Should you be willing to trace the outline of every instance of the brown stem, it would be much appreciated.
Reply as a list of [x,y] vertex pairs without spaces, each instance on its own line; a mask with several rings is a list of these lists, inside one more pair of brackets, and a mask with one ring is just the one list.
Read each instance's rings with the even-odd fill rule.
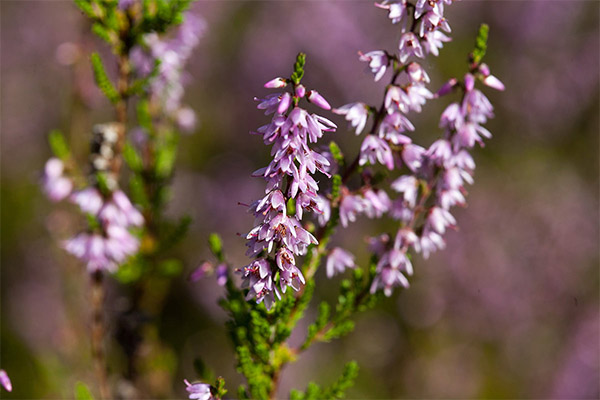
[[102,271],[98,270],[91,275],[92,330],[92,354],[94,365],[96,378],[100,391],[100,397],[103,399],[110,399],[110,391],[107,380],[106,363],[103,347],[103,340],[105,331],[103,313],[103,306],[105,294],[103,284],[103,276]]

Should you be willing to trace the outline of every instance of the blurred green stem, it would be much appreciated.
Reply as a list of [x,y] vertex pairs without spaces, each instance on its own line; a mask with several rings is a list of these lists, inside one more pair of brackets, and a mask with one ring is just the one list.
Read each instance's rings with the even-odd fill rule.
[[103,343],[105,327],[104,328],[103,307],[105,294],[103,284],[103,276],[102,271],[98,270],[91,274],[92,331],[92,353],[97,383],[99,387],[101,399],[111,399],[110,390],[107,381],[106,362],[104,354]]

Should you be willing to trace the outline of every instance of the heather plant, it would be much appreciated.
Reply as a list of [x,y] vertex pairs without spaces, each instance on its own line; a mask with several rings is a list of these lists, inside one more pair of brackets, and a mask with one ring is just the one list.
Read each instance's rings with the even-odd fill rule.
[[[470,150],[492,136],[483,126],[492,115],[493,108],[483,93],[474,87],[477,82],[502,91],[503,85],[482,61],[486,51],[488,26],[482,25],[477,35],[475,48],[468,58],[467,71],[462,79],[452,78],[435,93],[428,88],[429,76],[419,60],[431,55],[437,56],[444,43],[449,41],[450,26],[444,15],[444,7],[451,4],[452,0],[408,2],[403,1],[385,1],[377,6],[388,11],[391,21],[399,26],[401,34],[397,51],[377,50],[359,54],[361,61],[366,62],[376,81],[391,74],[379,107],[357,101],[334,109],[317,91],[306,88],[302,82],[306,55],[299,53],[290,78],[276,78],[266,83],[265,88],[285,90],[257,100],[259,109],[272,116],[271,121],[255,131],[271,149],[272,161],[252,174],[266,181],[265,196],[247,207],[256,220],[246,237],[250,262],[242,268],[231,266],[225,271],[227,296],[220,304],[231,315],[227,326],[235,347],[238,369],[247,379],[238,390],[238,398],[276,398],[283,368],[294,361],[314,343],[330,341],[352,332],[355,314],[375,306],[382,296],[390,296],[398,285],[408,289],[415,252],[425,257],[445,247],[443,235],[458,223],[450,211],[452,207],[466,205],[466,184],[472,184],[475,165]],[[397,229],[368,239],[371,257],[360,264],[348,249],[328,245],[338,229],[349,229],[360,214],[370,218],[389,218],[397,222]],[[341,281],[336,303],[320,302],[316,320],[310,324],[301,345],[291,346],[289,338],[308,306],[315,288],[315,272],[324,263],[328,279],[349,269],[349,277]],[[441,137],[426,148],[414,142],[416,128],[409,119],[410,112],[421,112],[428,101],[454,94],[459,98],[447,106],[440,118]],[[370,126],[356,155],[348,159],[333,140],[326,146],[318,146],[338,127],[326,117],[308,112],[304,106],[308,103],[346,117],[357,136],[363,134],[370,120]],[[291,391],[290,397],[296,399],[340,398],[356,377],[359,369],[355,362],[348,362],[338,380],[328,386],[310,383],[304,391]],[[222,398],[226,392],[223,379],[219,378],[214,385],[185,382],[191,399]],[[221,269],[227,262],[219,237],[212,235],[210,245]],[[241,277],[241,286],[233,279],[233,272]]]
[[[425,257],[445,247],[444,234],[458,225],[451,208],[466,205],[466,184],[472,184],[475,164],[470,150],[492,136],[484,126],[494,109],[477,84],[500,90],[505,89],[484,62],[489,27],[481,25],[463,78],[452,78],[434,92],[423,60],[439,54],[451,30],[443,11],[453,0],[384,1],[375,5],[384,10],[401,35],[396,49],[358,52],[376,82],[388,78],[379,106],[356,101],[335,108],[304,79],[307,55],[299,52],[289,77],[276,77],[263,86],[279,91],[254,100],[270,121],[251,132],[270,147],[272,160],[251,175],[265,181],[264,196],[245,205],[255,221],[244,236],[249,260],[245,266],[231,264],[218,234],[208,237],[215,261],[204,263],[189,276],[193,281],[214,273],[226,294],[219,304],[229,315],[227,326],[235,352],[238,370],[247,380],[237,391],[238,398],[277,398],[283,367],[296,361],[313,344],[337,339],[353,331],[355,315],[375,306],[385,296],[391,296],[397,287],[408,288],[417,253]],[[92,23],[92,30],[110,46],[116,65],[116,78],[112,78],[98,52],[89,56],[97,85],[114,107],[114,120],[91,127],[89,163],[83,167],[60,131],[53,131],[49,137],[55,156],[46,163],[42,187],[52,201],[68,200],[78,206],[87,223],[85,230],[64,241],[62,247],[85,265],[91,280],[92,328],[91,334],[97,384],[102,398],[133,398],[162,392],[140,385],[148,351],[140,352],[142,342],[151,354],[168,356],[171,350],[161,343],[151,317],[161,308],[172,281],[184,269],[180,260],[172,256],[173,249],[183,237],[191,221],[187,216],[175,221],[165,216],[180,133],[194,130],[195,113],[182,103],[184,67],[203,31],[203,21],[186,11],[189,1],[145,0],[96,1],[79,0],[75,2]],[[111,276],[130,293],[128,307],[117,316],[115,336],[125,356],[124,366],[117,367],[131,392],[109,386],[104,348],[104,277]],[[331,245],[338,230],[353,230],[353,223],[360,217],[394,220],[395,229],[367,238],[369,257],[361,261],[347,248]],[[325,268],[327,279],[344,274],[333,303],[322,301],[299,346],[289,340],[311,302],[316,284],[333,285],[315,280],[318,268]],[[312,382],[303,390],[293,390],[288,397],[295,399],[342,398],[357,376],[358,364],[352,361],[346,364],[339,379],[327,385]],[[439,101],[455,95],[440,117],[440,138],[425,147],[417,143],[419,129],[410,121],[411,114],[425,112],[428,101]],[[223,377],[212,379],[199,356],[196,363],[199,381],[184,381],[190,399],[221,399],[228,393]],[[344,116],[354,134],[363,136],[360,149],[342,149],[332,138],[341,134],[332,119]],[[79,398],[91,398],[90,390],[80,382],[75,390]],[[358,233],[356,247],[364,242]]]
[[[190,1],[115,1],[75,0],[76,5],[90,19],[92,31],[108,45],[113,55],[105,60],[97,53],[90,54],[90,62],[97,86],[114,107],[114,120],[90,127],[90,151],[87,164],[80,161],[80,155],[72,153],[62,132],[54,130],[48,137],[55,156],[46,162],[43,180],[43,189],[52,201],[66,200],[77,205],[88,223],[84,229],[62,243],[62,247],[85,264],[90,277],[90,302],[93,308],[91,336],[97,383],[102,399],[125,395],[111,390],[107,374],[108,368],[105,355],[106,330],[104,319],[105,276],[111,276],[124,286],[128,297],[127,307],[116,316],[115,336],[126,358],[122,371],[122,387],[129,388],[127,397],[136,397],[153,394],[139,385],[146,358],[169,355],[171,351],[160,342],[152,321],[169,291],[170,281],[182,272],[182,262],[171,255],[173,247],[181,240],[191,222],[188,216],[173,220],[165,216],[164,211],[170,196],[170,188],[180,132],[188,132],[194,129],[195,115],[191,109],[181,103],[184,90],[182,78],[186,61],[197,44],[204,28],[204,22],[198,17],[186,12]],[[81,383],[76,391],[79,395],[90,391]],[[116,77],[111,77],[109,65],[116,65]],[[144,357],[139,352],[142,342],[146,348]]]

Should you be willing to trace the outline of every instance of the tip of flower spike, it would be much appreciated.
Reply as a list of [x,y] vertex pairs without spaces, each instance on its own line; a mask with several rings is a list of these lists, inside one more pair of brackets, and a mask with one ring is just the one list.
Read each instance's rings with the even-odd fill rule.
[[279,77],[277,77],[264,84],[265,89],[266,88],[282,88],[286,86],[287,86],[287,80],[283,78]]

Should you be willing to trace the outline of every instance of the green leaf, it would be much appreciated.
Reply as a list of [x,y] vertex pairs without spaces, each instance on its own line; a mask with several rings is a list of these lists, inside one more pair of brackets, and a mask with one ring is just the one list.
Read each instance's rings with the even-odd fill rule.
[[92,65],[95,80],[98,87],[113,104],[116,103],[120,100],[120,96],[118,92],[110,80],[107,75],[101,59],[98,53],[93,53],[90,58]]
[[141,157],[133,145],[129,142],[124,144],[122,155],[124,160],[131,170],[140,173],[143,169],[143,161]]
[[86,384],[80,381],[79,381],[77,382],[76,382],[74,391],[75,397],[76,400],[94,400],[94,398]]
[[219,399],[223,398],[228,391],[225,388],[225,382],[224,378],[220,377],[218,377],[215,383],[215,395],[217,399]]
[[297,55],[296,61],[294,65],[294,71],[291,76],[291,80],[295,85],[299,85],[302,78],[304,74],[304,68],[306,60],[306,54],[301,52]]
[[330,141],[329,148],[332,155],[334,159],[338,164],[340,166],[344,166],[345,164],[345,160],[341,150],[339,146],[334,141]]
[[174,259],[169,259],[162,261],[158,264],[158,271],[162,276],[167,277],[173,277],[179,275],[183,269],[183,265],[181,261],[173,258]]
[[223,252],[222,240],[220,236],[216,233],[211,233],[209,236],[208,241],[209,247],[214,256],[218,259],[217,260],[221,262],[224,261]]
[[479,64],[485,55],[487,50],[487,43],[489,30],[489,26],[486,24],[481,24],[476,39],[475,48],[472,54],[474,64]]
[[144,268],[143,264],[139,258],[136,257],[131,259],[126,263],[120,266],[114,274],[113,276],[122,284],[128,284],[136,282],[141,278],[143,274]]
[[48,139],[51,149],[55,156],[64,161],[70,158],[70,152],[69,147],[62,132],[58,130],[52,130],[49,135]]
[[166,178],[170,176],[172,172],[176,160],[177,150],[177,140],[174,136],[172,138],[158,148],[157,148],[155,157],[155,171],[157,176],[161,178]]
[[118,39],[114,33],[114,32],[109,31],[105,26],[100,23],[97,22],[92,25],[92,32],[106,42],[110,44],[112,44],[116,41],[115,39],[119,40]]

